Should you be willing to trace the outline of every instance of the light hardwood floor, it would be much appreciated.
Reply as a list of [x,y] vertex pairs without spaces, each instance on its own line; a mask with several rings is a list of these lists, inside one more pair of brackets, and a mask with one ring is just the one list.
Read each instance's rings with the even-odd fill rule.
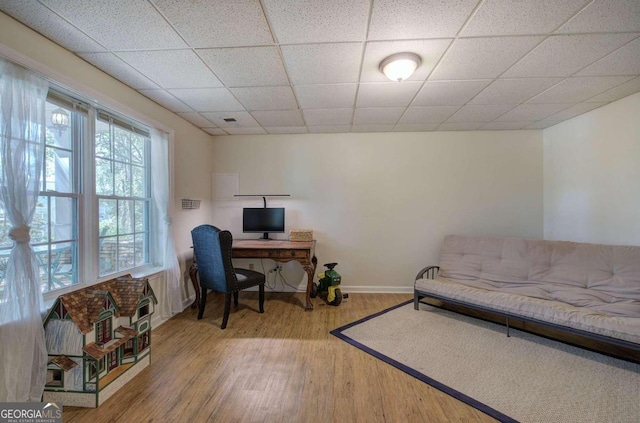
[[233,307],[226,330],[220,330],[222,315],[222,294],[209,294],[204,318],[198,322],[195,310],[188,309],[152,331],[152,364],[97,409],[64,407],[64,423],[137,422],[436,422],[494,422],[492,418],[429,386],[329,334],[330,330],[412,298],[409,294],[352,294],[338,307],[328,306],[319,299],[314,300],[315,310],[307,313],[303,310],[304,293],[266,293],[265,314],[257,314],[257,294],[241,292],[239,308]]

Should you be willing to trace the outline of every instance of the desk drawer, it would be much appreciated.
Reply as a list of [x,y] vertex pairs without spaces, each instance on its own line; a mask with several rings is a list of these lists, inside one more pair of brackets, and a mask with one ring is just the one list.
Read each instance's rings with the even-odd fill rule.
[[232,257],[235,258],[278,258],[278,250],[256,250],[246,249],[248,250],[240,249],[236,249],[232,251]]
[[281,250],[279,251],[278,252],[278,257],[281,258],[309,258],[309,252],[305,250]]

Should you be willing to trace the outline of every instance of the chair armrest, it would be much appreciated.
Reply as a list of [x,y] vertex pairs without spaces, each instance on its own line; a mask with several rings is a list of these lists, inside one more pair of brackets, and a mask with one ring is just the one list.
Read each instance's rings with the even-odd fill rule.
[[440,266],[428,266],[419,271],[415,279],[417,280],[420,279],[435,279],[437,276]]

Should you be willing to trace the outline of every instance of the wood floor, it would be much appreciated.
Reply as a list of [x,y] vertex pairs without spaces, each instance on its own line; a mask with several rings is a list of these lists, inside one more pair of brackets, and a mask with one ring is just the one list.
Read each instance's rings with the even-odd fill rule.
[[319,299],[314,299],[315,311],[305,312],[303,308],[304,297],[302,293],[266,293],[265,314],[257,314],[257,294],[242,292],[237,310],[233,306],[226,331],[220,329],[222,314],[222,295],[210,293],[204,318],[198,322],[195,310],[188,309],[152,331],[152,364],[96,410],[64,406],[64,423],[139,422],[442,422],[491,422],[496,421],[476,410],[330,335],[330,330],[412,298],[410,294],[352,294],[338,307],[328,306]]

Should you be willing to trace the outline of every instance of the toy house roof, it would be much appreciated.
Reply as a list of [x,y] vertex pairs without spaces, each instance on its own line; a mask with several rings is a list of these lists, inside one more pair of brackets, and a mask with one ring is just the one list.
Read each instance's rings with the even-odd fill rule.
[[63,305],[82,334],[86,334],[93,330],[93,325],[98,321],[106,300],[110,300],[114,307],[114,315],[129,317],[134,315],[141,300],[147,298],[157,304],[157,300],[150,286],[147,278],[134,278],[126,277],[107,281],[59,296],[45,319],[45,325],[60,301]]
[[60,368],[65,371],[66,371],[70,370],[78,365],[78,363],[74,361],[65,355],[59,355],[51,360],[50,363],[57,365]]
[[88,355],[97,360],[102,358],[109,353],[115,350],[120,346],[136,336],[139,332],[131,328],[121,326],[114,330],[124,336],[122,338],[118,338],[104,345],[100,345],[94,342],[92,342],[84,346],[83,349]]

